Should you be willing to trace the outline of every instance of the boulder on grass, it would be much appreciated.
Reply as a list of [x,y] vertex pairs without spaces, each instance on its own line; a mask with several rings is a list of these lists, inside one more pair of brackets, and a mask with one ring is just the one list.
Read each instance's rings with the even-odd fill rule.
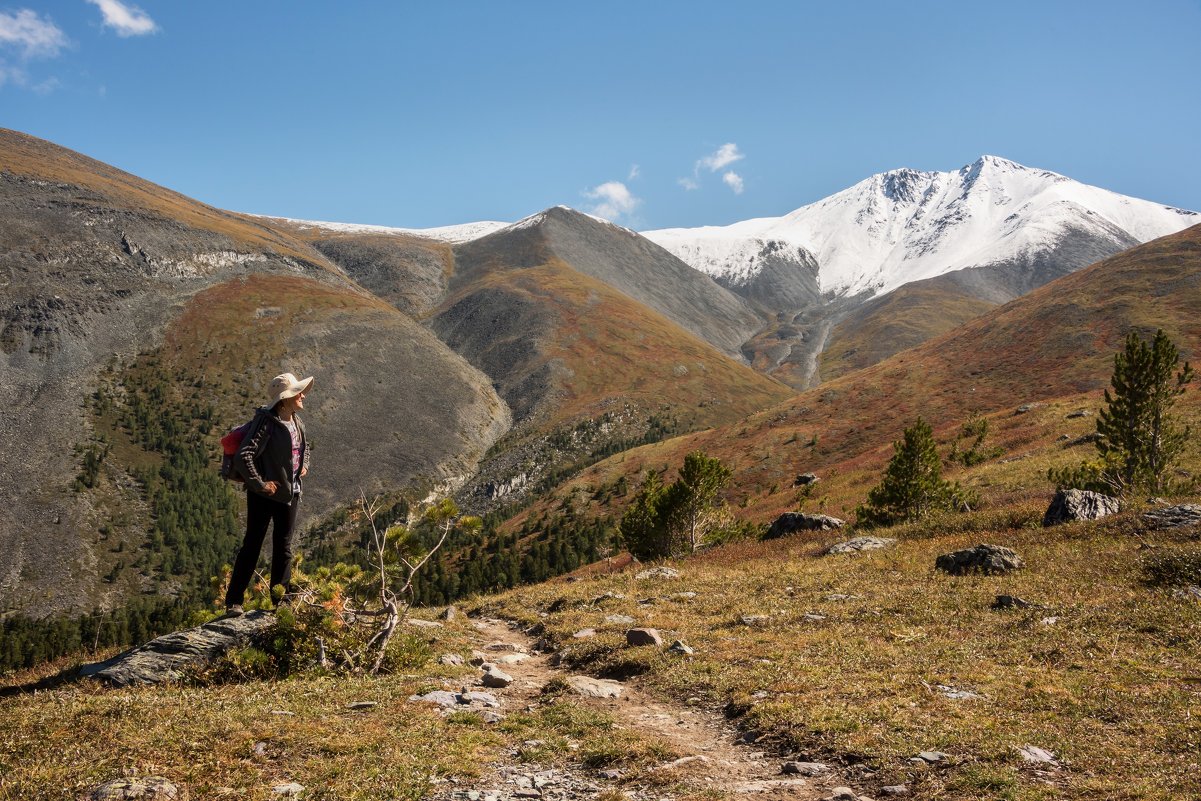
[[1201,524],[1201,505],[1195,504],[1182,504],[1158,509],[1143,514],[1142,519],[1153,528],[1160,529],[1190,526]]
[[871,536],[862,536],[830,546],[824,553],[828,555],[846,554],[885,548],[896,543],[896,539]]
[[1095,492],[1076,489],[1058,490],[1044,516],[1043,526],[1047,527],[1065,523],[1083,520],[1095,520],[1120,511],[1120,500]]
[[988,544],[980,544],[973,548],[957,551],[939,556],[936,561],[935,568],[953,575],[964,575],[976,573],[987,575],[1003,574],[1022,568],[1024,564],[1020,557],[1012,550],[1006,547]]
[[845,521],[831,516],[819,514],[808,514],[797,512],[786,512],[776,519],[762,539],[766,540],[780,538],[801,531],[820,531],[840,529],[845,525]]

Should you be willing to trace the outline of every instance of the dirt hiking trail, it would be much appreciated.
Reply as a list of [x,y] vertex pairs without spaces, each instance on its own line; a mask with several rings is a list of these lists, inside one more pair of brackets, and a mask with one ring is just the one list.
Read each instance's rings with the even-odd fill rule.
[[[572,702],[605,712],[620,727],[662,744],[681,757],[651,769],[652,781],[626,779],[624,770],[598,770],[571,764],[545,768],[523,761],[514,748],[504,758],[484,767],[478,780],[438,785],[432,797],[438,801],[503,801],[536,798],[558,801],[604,798],[611,799],[667,800],[741,798],[768,801],[868,800],[866,796],[851,794],[834,770],[815,767],[813,776],[783,775],[782,764],[787,760],[744,742],[738,729],[717,712],[661,700],[641,690],[636,679],[623,683],[599,682],[600,691],[620,692],[617,698],[601,698],[569,693]],[[501,715],[523,711],[542,701],[541,690],[554,679],[587,685],[590,681],[553,665],[551,654],[538,652],[531,637],[501,620],[485,618],[472,621],[478,634],[478,649],[513,681],[504,688],[468,687],[495,695]]]

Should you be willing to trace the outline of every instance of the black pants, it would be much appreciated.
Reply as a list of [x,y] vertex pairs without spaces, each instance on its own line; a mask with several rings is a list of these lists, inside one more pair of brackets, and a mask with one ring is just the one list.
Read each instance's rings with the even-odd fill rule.
[[234,565],[226,598],[226,605],[242,604],[246,590],[252,578],[269,524],[274,521],[271,567],[271,588],[281,584],[286,591],[290,590],[290,581],[293,557],[292,539],[299,501],[295,500],[289,504],[278,503],[254,492],[247,491],[247,528],[244,541]]

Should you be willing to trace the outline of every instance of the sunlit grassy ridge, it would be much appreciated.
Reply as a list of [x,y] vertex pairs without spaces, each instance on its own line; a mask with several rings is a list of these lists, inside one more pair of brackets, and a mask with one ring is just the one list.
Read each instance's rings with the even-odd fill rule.
[[257,250],[264,249],[326,267],[328,263],[320,254],[301,242],[253,218],[215,208],[149,182],[111,166],[29,135],[12,130],[0,129],[0,168],[13,174],[75,185],[95,193],[87,199],[120,210],[132,208],[190,225],[196,228],[226,235],[234,242]]

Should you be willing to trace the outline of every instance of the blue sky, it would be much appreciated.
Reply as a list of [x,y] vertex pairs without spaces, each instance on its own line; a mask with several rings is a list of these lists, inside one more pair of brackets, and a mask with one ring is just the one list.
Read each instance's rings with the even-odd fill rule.
[[888,168],[952,170],[988,152],[1126,194],[1201,210],[1201,0],[1122,2],[714,3],[710,2],[324,3],[278,0],[209,2],[96,0],[0,1],[0,126],[30,132],[222,208],[292,217],[415,227],[488,219],[512,220],[557,203],[600,213],[637,228],[715,224],[785,213]]

